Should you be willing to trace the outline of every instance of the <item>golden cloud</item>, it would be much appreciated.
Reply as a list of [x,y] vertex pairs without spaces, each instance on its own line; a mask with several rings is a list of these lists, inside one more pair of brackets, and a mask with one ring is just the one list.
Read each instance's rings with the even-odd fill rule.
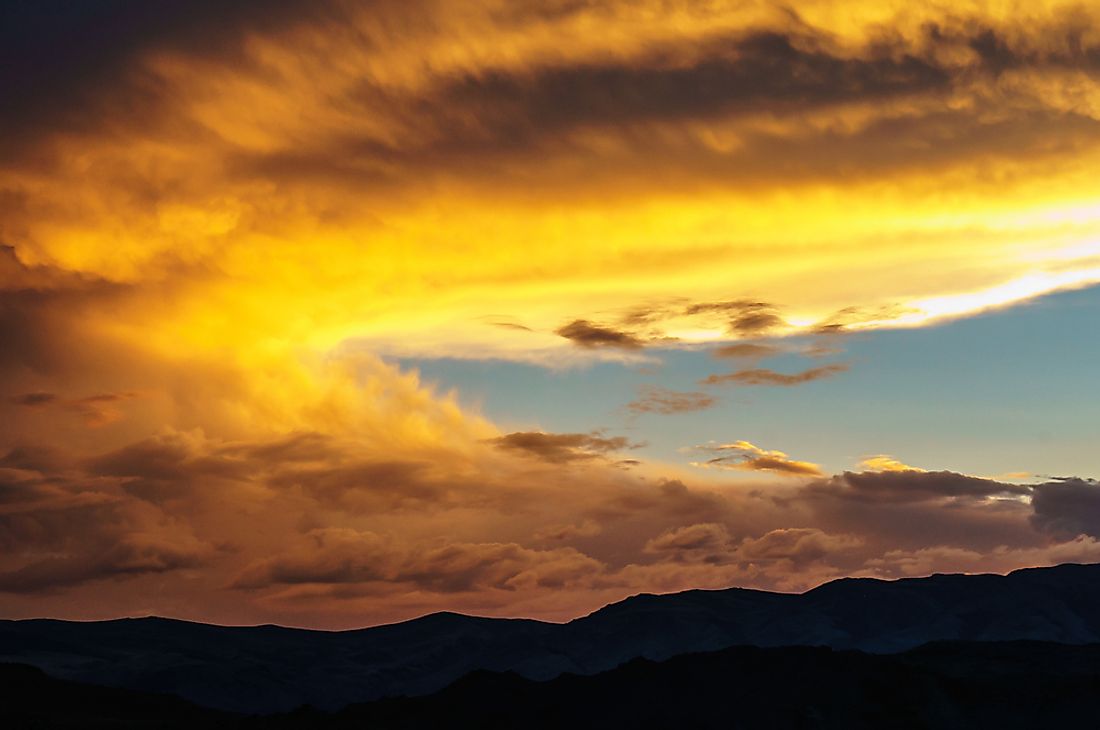
[[[921,566],[972,565],[970,554],[1004,546],[998,564],[1096,552],[1094,543],[1067,534],[1094,529],[1068,507],[1094,501],[1090,482],[1046,489],[1034,522],[1030,489],[936,471],[843,475],[809,484],[698,484],[671,464],[618,468],[610,455],[630,444],[598,433],[507,432],[381,356],[504,358],[557,366],[600,358],[642,362],[650,349],[872,328],[921,326],[1100,281],[1100,226],[1095,175],[1100,149],[1096,13],[1074,3],[1001,0],[943,3],[802,1],[795,12],[768,2],[675,5],[661,2],[336,2],[188,5],[192,16],[146,17],[132,39],[87,34],[90,51],[51,44],[51,64],[17,66],[18,103],[0,111],[0,455],[0,584],[9,613],[129,614],[139,609],[224,621],[278,620],[334,627],[442,608],[563,618],[632,592],[747,583],[786,588],[858,570],[903,573]],[[820,478],[820,466],[740,441],[715,458],[734,468]],[[644,392],[633,410],[668,414],[708,407],[707,393]],[[728,377],[744,384],[788,384],[839,373],[829,364],[791,375],[756,367]],[[773,350],[739,348],[726,355],[763,357]]]

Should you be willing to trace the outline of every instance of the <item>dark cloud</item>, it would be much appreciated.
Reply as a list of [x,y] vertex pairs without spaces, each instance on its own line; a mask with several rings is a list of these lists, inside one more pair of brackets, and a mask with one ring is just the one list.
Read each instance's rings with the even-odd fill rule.
[[934,500],[978,500],[995,497],[1027,497],[1031,492],[1031,487],[1007,483],[946,471],[913,471],[847,472],[810,485],[805,489],[808,496],[826,495],[846,500],[874,503],[910,503]]
[[733,332],[740,333],[754,334],[780,326],[785,323],[780,316],[770,312],[760,311],[756,312],[746,312],[732,319],[730,325]]
[[403,546],[376,534],[343,529],[319,529],[308,534],[309,542],[298,549],[251,564],[233,581],[232,588],[253,590],[280,584],[388,584],[380,589],[384,592],[405,584],[427,591],[447,594],[487,589],[513,591],[522,588],[559,588],[600,572],[603,566],[597,561],[571,548],[536,550],[513,543],[455,543],[422,547]]
[[[49,452],[40,452],[38,458],[25,459],[34,450],[26,450],[14,460],[22,463],[20,472],[0,472],[0,592],[29,594],[54,591],[100,580],[117,579],[198,567],[217,552],[215,547],[196,538],[185,525],[179,524],[156,509],[139,505],[120,491],[115,483],[72,472],[48,470]],[[11,462],[11,453],[3,461]]]
[[140,441],[88,460],[86,466],[91,475],[131,478],[149,481],[188,483],[197,478],[208,478],[216,476],[232,477],[243,476],[249,473],[254,466],[250,463],[221,457],[203,450],[199,444],[182,434],[170,434]]
[[634,335],[595,324],[583,319],[578,319],[556,330],[556,334],[572,341],[578,345],[588,348],[603,347],[610,347],[628,349],[640,349],[644,343]]
[[343,457],[342,450],[332,437],[316,432],[296,432],[282,437],[260,442],[247,442],[227,444],[218,449],[218,453],[231,458],[238,459],[257,460],[266,464],[287,463],[324,462]]
[[669,517],[675,523],[681,523],[685,520],[696,521],[727,521],[733,518],[733,504],[720,495],[708,491],[690,488],[680,479],[659,479],[655,489],[632,490],[609,494],[590,510],[589,516],[601,522],[630,521],[648,513]]
[[849,552],[861,546],[863,541],[856,536],[841,534],[831,534],[816,528],[782,528],[770,531],[756,538],[747,538],[738,546],[737,557],[742,560],[755,562],[786,561],[794,565],[802,565],[819,561],[843,552]]
[[[785,324],[773,305],[753,300],[740,300],[692,303],[688,300],[676,300],[660,304],[641,305],[628,310],[619,320],[622,330],[580,319],[559,328],[556,333],[586,347],[599,347],[604,346],[637,349],[646,345],[675,339],[661,335],[660,325],[668,320],[680,317],[703,317],[724,321],[727,330],[732,334],[740,336],[766,335],[767,331]],[[740,357],[766,357],[780,352],[779,348],[746,343],[722,348],[717,356]]]
[[575,523],[553,525],[539,529],[534,535],[537,540],[558,541],[572,540],[578,538],[592,537],[598,535],[602,532],[602,527],[596,521],[590,519]]
[[[794,123],[790,129],[749,128],[736,132],[742,143],[728,152],[718,153],[703,140],[684,133],[671,139],[640,127],[619,140],[623,149],[615,155],[580,147],[535,126],[517,140],[487,130],[477,145],[449,130],[431,132],[432,146],[385,149],[352,140],[332,140],[314,149],[267,153],[262,158],[230,155],[231,164],[241,175],[274,177],[290,185],[310,179],[363,188],[391,188],[430,169],[497,189],[503,184],[511,195],[540,193],[558,198],[588,195],[594,188],[623,187],[623,179],[646,178],[650,192],[713,184],[751,190],[818,183],[835,184],[839,176],[852,181],[871,180],[900,173],[949,171],[982,160],[1014,161],[1082,154],[1100,139],[1100,122],[1084,114],[1046,107],[1028,96],[1008,107],[1003,94],[995,90],[973,101],[1003,109],[1003,115],[980,113],[975,106],[951,108],[944,105],[871,119],[859,126],[825,125],[810,127]],[[729,322],[732,333],[757,335],[783,321],[759,315]],[[551,170],[513,163],[542,159],[547,155],[569,162]],[[844,331],[846,325],[825,321],[820,331]],[[1057,127],[1060,137],[1052,140],[1048,132]],[[781,108],[776,114],[781,118],[791,110]]]
[[56,394],[45,392],[33,392],[11,397],[8,401],[14,404],[29,407],[37,407],[47,405],[55,401],[57,398]]
[[486,491],[482,485],[471,483],[456,475],[437,474],[427,462],[359,458],[332,465],[292,468],[276,466],[265,480],[270,486],[283,490],[300,490],[324,505],[336,506],[353,514],[375,511],[399,512],[412,509],[427,513],[446,509],[460,504],[467,507],[486,507]]
[[1071,477],[1054,480],[1034,487],[1031,503],[1034,511],[1031,521],[1035,528],[1062,538],[1072,538],[1082,534],[1100,538],[1100,484],[1096,480]]
[[[254,155],[242,149],[226,151],[227,164],[243,176],[266,175],[287,183],[315,175],[356,185],[390,185],[423,168],[450,169],[467,179],[522,175],[533,184],[547,177],[544,165],[534,172],[498,162],[516,156],[563,159],[577,152],[568,136],[574,129],[628,131],[619,140],[644,153],[644,160],[613,160],[586,150],[584,170],[573,180],[600,184],[600,175],[681,171],[667,181],[718,179],[758,184],[880,172],[892,166],[931,165],[997,153],[1018,155],[1051,149],[1050,125],[1057,125],[1068,152],[1080,135],[1097,136],[1095,120],[1053,108],[1046,113],[1021,111],[997,88],[972,104],[945,104],[951,94],[991,84],[1009,68],[1096,70],[1098,53],[1081,35],[1089,16],[1078,10],[1027,26],[1026,32],[960,16],[928,24],[916,35],[883,31],[860,48],[838,47],[828,33],[792,21],[789,27],[744,30],[721,37],[652,43],[642,55],[607,54],[574,62],[560,56],[517,68],[481,68],[431,77],[409,89],[373,84],[366,74],[354,92],[333,100],[345,114],[365,113],[400,133],[378,133],[374,125],[324,138],[304,139]],[[244,0],[235,3],[121,0],[80,4],[44,0],[38,3],[7,3],[1,39],[9,50],[0,90],[21,103],[7,105],[2,120],[22,133],[5,135],[13,148],[48,128],[99,125],[118,135],[117,109],[130,114],[143,129],[173,97],[163,81],[142,73],[138,61],[148,51],[189,54],[196,63],[217,61],[246,66],[241,50],[249,34],[274,33],[306,23],[346,27],[346,3]],[[738,130],[738,148],[725,155],[688,140],[650,133],[656,123],[738,118],[764,113],[777,119],[803,121],[819,109],[864,102],[879,104],[935,95],[944,100],[923,111],[888,115],[857,130],[825,125],[782,133],[753,129]],[[366,4],[384,35],[431,36],[434,5],[374,1]],[[734,331],[759,332],[782,323],[776,315],[760,312],[730,320]],[[522,7],[494,15],[493,21],[545,22],[545,8]],[[971,48],[974,58],[962,63],[957,50]],[[361,34],[356,42],[371,45],[370,34]],[[1012,114],[989,114],[990,105]]]
[[152,52],[181,52],[204,57],[230,59],[239,53],[248,34],[274,31],[290,24],[332,17],[336,2],[291,0],[238,0],[228,3],[211,0],[99,0],[85,3],[62,0],[14,0],[0,4],[0,45],[3,49],[3,61],[0,65],[0,98],[19,100],[0,109],[1,149],[14,152],[45,130],[86,131],[107,122],[119,123],[116,112],[141,110],[148,120],[162,100],[161,91],[153,81],[135,72],[143,55]]
[[[439,79],[428,98],[386,100],[405,115],[433,120],[443,145],[474,147],[479,139],[492,139],[497,146],[531,146],[538,135],[581,126],[600,126],[756,112],[763,108],[796,114],[813,107],[857,100],[878,100],[947,89],[961,77],[979,72],[993,75],[1021,66],[1095,67],[1097,58],[1068,19],[1033,29],[1036,36],[1062,35],[1065,42],[1030,48],[1016,36],[977,22],[928,23],[921,38],[910,40],[884,33],[858,55],[832,46],[827,35],[805,27],[751,31],[691,44],[655,44],[645,56],[624,62],[555,63],[517,73],[493,70]],[[297,24],[347,21],[340,3],[293,0],[238,0],[230,4],[206,0],[166,0],[153,4],[136,0],[105,0],[94,4],[45,0],[4,3],[1,40],[7,53],[0,85],[5,97],[21,100],[6,112],[9,123],[65,119],[72,125],[95,95],[127,81],[132,97],[142,85],[128,73],[143,53],[160,50],[233,60],[249,33],[271,33]],[[431,11],[422,3],[412,3],[396,14],[397,4],[375,0],[364,7],[410,33],[423,27],[415,21]],[[967,45],[977,53],[974,66],[961,69],[941,62],[942,50]],[[512,23],[545,21],[544,8],[523,7],[508,15]],[[375,107],[381,91],[365,83],[359,103]]]
[[113,544],[100,546],[98,551],[62,557],[52,557],[27,564],[15,570],[0,573],[0,592],[15,593],[43,593],[90,582],[162,573],[201,566],[211,552],[208,547],[196,542],[181,545],[159,539],[131,535],[121,537]]
[[[1081,42],[1080,31],[1073,27],[1083,19],[1069,17],[1037,30],[1035,48],[1016,37],[1012,43],[999,30],[974,22],[952,26],[929,24],[915,43],[885,32],[858,55],[832,46],[826,35],[806,28],[752,32],[718,38],[686,48],[673,46],[655,47],[648,55],[622,63],[553,66],[516,76],[491,73],[456,80],[439,94],[444,101],[462,106],[471,104],[490,117],[498,110],[514,125],[528,123],[543,128],[635,123],[680,118],[698,119],[741,112],[758,112],[763,106],[786,114],[847,101],[872,101],[924,92],[945,91],[965,75],[983,71],[995,75],[1009,68],[1048,66],[1091,69],[1100,66],[1100,51]],[[961,68],[943,63],[941,51],[968,45],[978,52],[976,67]]]
[[535,550],[513,543],[495,543],[491,544],[454,544],[418,552],[408,564],[402,568],[400,579],[410,581],[431,590],[449,593],[487,588],[510,591],[540,587],[554,589],[559,589],[601,572],[603,567],[598,561],[571,548],[558,548],[551,550]]
[[93,428],[107,425],[123,418],[123,412],[118,406],[123,402],[137,397],[136,393],[104,393],[66,401],[61,405],[66,409],[79,415],[83,418],[85,425]]
[[832,534],[816,528],[801,527],[779,528],[757,535],[735,539],[724,525],[716,523],[701,523],[668,530],[647,542],[644,551],[678,563],[689,563],[734,566],[757,573],[762,568],[779,573],[803,570],[814,564],[821,564],[831,560],[845,561],[854,557],[858,560],[859,550],[864,547],[864,541],[857,536],[846,534]]
[[126,526],[134,523],[133,516],[123,509],[123,500],[109,488],[57,475],[37,473],[15,473],[0,470],[0,549],[0,566],[4,557],[10,558],[25,552],[36,559],[98,549],[125,533]]
[[297,433],[270,440],[221,444],[215,447],[182,434],[168,435],[144,440],[86,461],[85,467],[91,475],[120,478],[125,492],[157,504],[250,483],[263,484],[284,493],[304,493],[321,505],[340,508],[356,515],[367,511],[438,510],[450,507],[460,491],[462,502],[470,507],[484,502],[485,490],[475,483],[467,483],[456,474],[442,475],[429,461],[370,458],[346,450],[329,437],[314,433]]
[[[321,177],[362,186],[393,185],[412,173],[429,168],[498,184],[506,174],[526,192],[545,187],[560,195],[633,174],[675,186],[711,180],[755,186],[874,175],[900,168],[938,168],[976,157],[1051,154],[1049,127],[1056,124],[1064,135],[1059,143],[1067,153],[1083,138],[1095,139],[1100,133],[1094,120],[1055,109],[1047,110],[1034,99],[1023,99],[1033,110],[997,116],[977,112],[975,106],[941,104],[882,117],[852,129],[843,125],[797,126],[784,132],[751,127],[737,130],[738,148],[721,154],[697,138],[651,134],[653,123],[733,119],[766,111],[777,118],[798,121],[818,110],[841,104],[905,99],[922,94],[974,93],[975,79],[996,73],[979,58],[975,67],[961,67],[941,61],[966,38],[928,33],[916,42],[886,35],[870,42],[860,53],[832,48],[827,36],[804,29],[743,34],[686,48],[672,45],[616,62],[567,64],[562,62],[514,71],[479,70],[466,76],[440,78],[410,95],[364,82],[357,94],[343,102],[406,129],[400,144],[362,133],[236,161],[243,173],[288,178]],[[577,149],[569,134],[579,129],[612,129],[632,152],[612,155]],[[784,322],[775,312],[746,312],[729,320],[732,333],[762,333]],[[500,161],[515,158],[544,159],[547,154],[570,161],[568,186],[539,166],[538,171]],[[1090,64],[1088,53],[1068,54],[1063,64]],[[994,91],[975,102],[1003,105],[1003,94]],[[1046,28],[1054,47],[1067,29]],[[973,29],[974,39],[987,37],[986,29]]]
[[688,300],[678,298],[662,303],[651,303],[634,306],[623,313],[619,320],[621,324],[633,328],[652,324],[683,313],[684,306]]
[[731,547],[731,540],[728,530],[724,525],[716,523],[701,523],[669,530],[648,541],[643,548],[644,552],[667,555],[678,561],[720,562],[726,559]]
[[798,373],[788,374],[764,368],[747,369],[725,374],[719,374],[711,375],[699,382],[704,385],[717,385],[731,383],[747,385],[792,386],[827,378],[847,370],[848,366],[844,364],[834,364],[807,369]]
[[384,537],[373,533],[337,528],[319,528],[308,533],[302,546],[295,552],[288,551],[276,558],[269,558],[254,562],[243,570],[233,581],[232,587],[242,589],[256,589],[275,584],[324,583],[352,583],[384,580],[392,574],[394,567],[394,548]]
[[[1088,538],[1058,544],[1063,535],[1091,525],[1088,508],[1097,486],[1085,480],[1059,480],[1033,489],[1041,498],[1028,505],[1031,487],[947,472],[847,473],[811,481],[716,489],[634,475],[615,467],[613,452],[632,446],[625,438],[590,434],[515,433],[492,440],[491,467],[473,464],[452,451],[414,462],[363,451],[329,435],[305,432],[251,441],[218,441],[193,433],[162,435],[74,464],[54,463],[50,453],[23,448],[0,459],[0,589],[13,598],[65,591],[144,590],[161,575],[194,570],[204,581],[242,599],[254,592],[259,603],[392,601],[394,596],[439,597],[431,606],[470,607],[496,596],[507,606],[569,589],[569,612],[584,595],[595,603],[637,591],[737,584],[795,590],[841,574],[903,575],[922,570],[981,569],[986,565],[1015,567],[1050,559],[1100,555],[1100,545]],[[740,442],[736,452],[756,468],[791,469],[792,459]],[[550,550],[523,544],[532,537]]]
[[636,413],[657,413],[666,415],[699,411],[712,407],[717,402],[716,398],[705,393],[690,391],[686,392],[671,390],[655,386],[645,386],[640,389],[639,398],[626,405],[627,409]]
[[762,302],[747,300],[737,300],[724,302],[698,303],[687,307],[684,313],[688,315],[693,315],[703,313],[720,313],[728,316],[729,327],[730,333],[752,335],[761,333],[785,324],[772,305]]
[[715,40],[689,49],[673,47],[655,48],[647,57],[632,60],[630,65],[615,63],[549,67],[519,76],[492,72],[455,80],[438,93],[444,107],[479,109],[489,137],[518,140],[534,133],[592,125],[619,125],[754,112],[765,106],[802,109],[854,99],[866,100],[944,87],[950,82],[949,74],[929,61],[906,53],[906,49],[889,49],[867,58],[845,58],[824,48],[822,39],[778,32],[761,32]]
[[602,458],[608,453],[630,448],[637,448],[640,444],[633,444],[624,437],[604,437],[597,433],[583,434],[577,433],[514,432],[489,441],[502,449],[536,457],[544,461],[558,464]]
[[122,418],[122,413],[117,405],[123,401],[138,397],[133,393],[105,393],[73,399],[61,399],[58,395],[48,392],[31,392],[9,398],[9,402],[15,405],[34,408],[42,408],[55,406],[80,415],[88,427],[96,427],[106,425]]
[[[0,243],[0,343],[0,374],[27,373],[52,375],[85,371],[92,361],[107,357],[101,342],[94,342],[82,326],[82,319],[72,316],[77,311],[84,317],[90,316],[119,301],[124,295],[133,291],[133,286],[115,283],[49,266],[28,266],[19,259],[12,247]],[[0,227],[3,223],[3,204],[0,200]]]
[[755,471],[769,471],[799,476],[820,475],[821,471],[817,465],[794,461],[774,456],[759,456],[740,460],[738,464],[739,468]]
[[42,472],[58,468],[64,461],[62,455],[54,448],[37,445],[20,445],[12,448],[0,458],[0,467],[19,469]]

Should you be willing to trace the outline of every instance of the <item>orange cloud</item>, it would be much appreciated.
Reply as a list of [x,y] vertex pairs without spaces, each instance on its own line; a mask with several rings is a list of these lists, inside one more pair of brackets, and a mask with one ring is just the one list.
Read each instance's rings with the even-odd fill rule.
[[883,472],[895,472],[914,471],[923,472],[925,470],[902,463],[890,455],[881,454],[866,457],[860,461],[858,466],[862,471]]
[[787,454],[781,451],[763,449],[746,441],[737,441],[729,444],[711,444],[693,447],[696,450],[721,454],[703,462],[692,462],[693,466],[708,468],[721,468],[751,471],[763,471],[792,476],[824,476],[819,466],[812,463],[790,459]]
[[[600,359],[642,362],[657,348],[715,346],[728,357],[771,355],[745,339],[932,324],[1100,280],[1099,219],[1093,193],[1100,143],[1093,12],[1072,2],[1001,3],[799,2],[797,16],[769,2],[673,5],[657,2],[534,4],[489,0],[469,3],[191,3],[134,18],[133,34],[87,33],[80,45],[46,41],[52,64],[14,59],[0,128],[0,585],[7,615],[119,616],[139,610],[230,622],[280,621],[333,627],[401,618],[440,608],[564,618],[633,592],[737,584],[789,588],[863,570],[887,573],[978,564],[985,553],[998,567],[1092,553],[1093,490],[1090,482],[1027,486],[942,472],[886,471],[824,478],[820,466],[743,442],[718,446],[710,466],[804,477],[812,481],[701,483],[669,463],[615,464],[628,439],[599,433],[508,432],[382,356],[501,358],[557,367]],[[707,384],[791,385],[840,374],[843,364],[790,373],[755,367],[706,379]],[[640,413],[679,413],[710,406],[710,395],[652,389],[627,408]]]

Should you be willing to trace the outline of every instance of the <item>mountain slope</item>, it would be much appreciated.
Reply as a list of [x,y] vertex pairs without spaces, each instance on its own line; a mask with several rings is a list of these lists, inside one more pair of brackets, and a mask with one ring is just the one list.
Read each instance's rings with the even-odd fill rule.
[[901,654],[873,654],[820,647],[735,647],[713,652],[684,655],[659,663],[641,658],[599,675],[566,675],[541,683],[511,673],[474,672],[434,695],[359,703],[332,715],[308,709],[272,716],[250,717],[197,707],[175,697],[66,682],[21,665],[0,665],[0,681],[8,699],[0,709],[0,721],[13,728],[160,728],[170,730],[199,727],[215,730],[471,729],[592,730],[614,727],[668,729],[899,728],[982,728],[1091,727],[1100,713],[1100,645],[1075,646],[1036,642],[948,642],[927,645]]
[[416,728],[543,729],[602,730],[609,727],[723,729],[837,728],[880,728],[1022,729],[1094,726],[1100,707],[1100,645],[1076,646],[1031,642],[953,642],[928,645],[902,654],[884,655],[816,647],[735,647],[715,652],[683,655],[658,663],[638,658],[614,670],[591,676],[566,675],[546,682],[535,682],[515,675],[478,672],[429,697],[381,701],[351,707],[315,727],[411,729]]

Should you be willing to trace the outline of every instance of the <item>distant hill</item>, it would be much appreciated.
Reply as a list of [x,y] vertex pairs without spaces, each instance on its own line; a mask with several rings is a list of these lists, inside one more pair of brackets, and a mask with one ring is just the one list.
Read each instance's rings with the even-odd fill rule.
[[934,641],[1002,641],[1027,640],[1075,644],[1100,643],[1100,565],[1065,565],[1051,568],[1021,570],[1007,575],[946,575],[891,581],[843,578],[802,594],[782,594],[740,589],[636,596],[565,624],[435,614],[404,623],[344,632],[321,632],[269,626],[225,627],[154,618],[91,622],[37,620],[0,622],[0,661],[36,665],[55,677],[152,692],[168,692],[208,707],[245,712],[284,712],[305,704],[329,710],[382,697],[433,693],[475,670],[510,671],[521,677],[544,680],[566,673],[585,675],[603,672],[638,657],[654,660],[740,645],[764,647],[821,646],[875,653],[901,652]]
[[589,676],[566,675],[541,683],[510,673],[474,672],[438,693],[422,697],[379,700],[351,706],[332,715],[307,708],[280,715],[251,717],[198,707],[171,696],[86,685],[55,679],[25,665],[0,665],[0,685],[5,689],[0,718],[8,728],[140,728],[226,730],[506,730],[604,730],[608,728],[721,730],[837,729],[1014,729],[1094,727],[1100,714],[1100,645],[1076,646],[1035,642],[946,642],[888,655],[814,647],[734,647],[715,652],[682,655],[659,663],[639,658],[611,671]]

